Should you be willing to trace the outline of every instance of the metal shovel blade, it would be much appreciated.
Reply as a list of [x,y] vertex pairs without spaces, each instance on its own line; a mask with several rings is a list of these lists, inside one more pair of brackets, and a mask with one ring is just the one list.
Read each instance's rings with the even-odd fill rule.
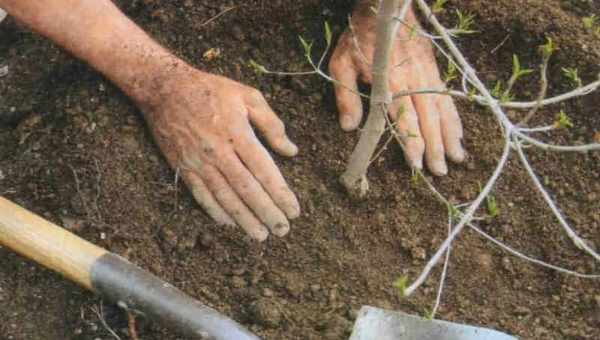
[[368,306],[363,306],[360,311],[351,336],[349,340],[518,340],[516,338],[500,332],[488,329],[475,327],[436,320],[430,320],[414,316],[399,312],[384,310]]

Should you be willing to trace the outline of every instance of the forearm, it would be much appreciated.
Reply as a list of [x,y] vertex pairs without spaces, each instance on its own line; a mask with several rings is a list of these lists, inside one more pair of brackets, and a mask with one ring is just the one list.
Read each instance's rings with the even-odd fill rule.
[[[141,29],[129,19],[109,0],[0,0],[0,6],[21,22],[60,45],[104,74],[139,104],[152,105],[153,88],[157,90],[163,86],[161,79],[175,68],[187,66],[184,63],[154,41]],[[157,70],[162,70],[160,75]]]

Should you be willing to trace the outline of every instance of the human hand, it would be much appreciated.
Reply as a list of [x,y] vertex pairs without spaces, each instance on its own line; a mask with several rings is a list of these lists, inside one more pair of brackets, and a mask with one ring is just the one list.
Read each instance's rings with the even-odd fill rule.
[[254,134],[250,122],[260,129],[273,149],[284,156],[295,156],[298,150],[285,134],[284,124],[271,109],[259,91],[226,78],[202,72],[189,67],[167,83],[168,93],[160,95],[165,98],[161,104],[151,108],[142,109],[158,144],[171,166],[178,171],[197,201],[217,223],[231,225],[240,225],[253,239],[264,241],[270,232],[278,236],[283,236],[288,233],[290,226],[288,220],[298,217],[300,209],[297,199],[286,183],[270,155]]
[[[411,168],[422,169],[424,156],[431,172],[436,175],[447,175],[445,156],[455,162],[462,162],[465,158],[465,152],[462,146],[463,131],[459,115],[453,101],[449,96],[434,94],[419,94],[397,98],[390,106],[389,110],[391,119],[396,122],[397,131],[402,140],[405,156]],[[357,84],[358,79],[370,84],[372,80],[371,66],[374,54],[376,37],[375,30],[376,18],[368,6],[359,3],[353,15],[351,26],[342,35],[334,52],[329,66],[332,76],[340,82],[335,87],[341,127],[347,131],[357,129],[362,119],[363,110],[361,100],[357,93],[358,89]],[[394,43],[389,78],[390,90],[394,93],[424,89],[444,89],[445,85],[440,77],[431,43],[426,38],[411,35],[410,26],[419,24],[411,9],[399,29],[397,37]]]

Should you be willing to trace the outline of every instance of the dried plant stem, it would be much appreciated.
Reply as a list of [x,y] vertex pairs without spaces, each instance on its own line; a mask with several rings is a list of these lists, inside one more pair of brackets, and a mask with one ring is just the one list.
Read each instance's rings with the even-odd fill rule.
[[[360,197],[364,196],[368,190],[368,183],[366,177],[367,170],[374,153],[385,129],[388,106],[392,101],[392,96],[390,92],[388,74],[393,44],[399,24],[395,19],[401,0],[383,0],[378,9],[376,29],[376,39],[374,59],[372,67],[373,79],[372,91],[370,98],[370,112],[366,123],[361,132],[360,139],[351,156],[346,170],[340,179],[343,184],[352,195]],[[409,10],[412,0],[405,0],[399,15],[402,19]]]

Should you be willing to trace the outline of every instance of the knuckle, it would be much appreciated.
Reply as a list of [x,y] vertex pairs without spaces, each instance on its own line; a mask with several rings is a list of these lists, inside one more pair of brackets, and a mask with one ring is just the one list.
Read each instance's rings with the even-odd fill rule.
[[251,87],[248,89],[249,95],[254,101],[259,102],[264,102],[266,101],[262,93],[262,92],[255,88]]
[[272,134],[275,136],[281,137],[281,136],[285,135],[285,126],[283,122],[278,118],[274,117],[269,124],[269,128]]

